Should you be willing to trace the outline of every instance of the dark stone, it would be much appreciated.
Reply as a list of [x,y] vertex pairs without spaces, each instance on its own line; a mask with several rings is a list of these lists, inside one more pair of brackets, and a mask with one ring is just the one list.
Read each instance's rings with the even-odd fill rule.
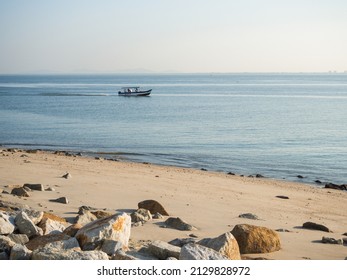
[[40,191],[44,191],[44,188],[42,184],[31,184],[27,183],[22,186],[25,187],[26,187],[32,190]]
[[68,204],[68,199],[65,197],[59,197],[61,198],[53,199],[52,199],[48,201],[55,202],[64,204]]
[[344,190],[347,191],[347,185],[345,184],[339,185],[331,183],[327,183],[325,186],[325,188],[332,189],[340,190]]
[[243,218],[255,220],[259,220],[258,216],[254,214],[250,213],[243,213],[245,214],[241,214],[237,217],[242,218]]
[[18,188],[14,188],[11,192],[11,194],[22,197],[30,197],[29,193],[22,187]]
[[260,174],[256,174],[255,177],[258,178],[266,178],[264,176]]
[[228,172],[227,175],[234,175],[236,174],[232,172]]
[[177,218],[171,217],[165,221],[165,223],[166,225],[172,228],[173,228],[184,231],[189,231],[197,229],[193,226],[187,223],[178,217]]
[[301,175],[298,175],[297,178],[302,179],[305,177]]
[[319,180],[315,180],[315,183],[320,184],[321,184],[323,183]]
[[285,199],[289,199],[289,197],[287,196],[279,195],[275,197],[278,197],[276,198]]
[[203,168],[199,169],[202,171],[207,171],[207,169]]
[[340,245],[344,242],[340,239],[337,239],[328,237],[324,237],[323,235],[322,239],[322,243],[327,244],[338,244]]
[[319,224],[311,222],[306,222],[303,224],[303,228],[307,229],[316,230],[327,232],[331,232],[326,226]]
[[190,243],[194,243],[197,241],[193,238],[177,238],[175,239],[168,242],[168,243],[175,246],[182,247],[187,244]]
[[138,203],[138,208],[141,208],[149,210],[152,213],[160,213],[160,214],[165,216],[169,216],[169,214],[168,213],[160,203],[154,200],[146,200]]

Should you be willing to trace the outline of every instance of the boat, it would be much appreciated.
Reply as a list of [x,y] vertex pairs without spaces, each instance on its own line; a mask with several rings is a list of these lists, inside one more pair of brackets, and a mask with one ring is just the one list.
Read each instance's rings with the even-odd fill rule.
[[124,87],[120,89],[122,90],[118,92],[118,95],[123,96],[149,96],[152,90],[153,89],[145,90],[141,90],[140,87],[136,87],[132,86],[134,87]]

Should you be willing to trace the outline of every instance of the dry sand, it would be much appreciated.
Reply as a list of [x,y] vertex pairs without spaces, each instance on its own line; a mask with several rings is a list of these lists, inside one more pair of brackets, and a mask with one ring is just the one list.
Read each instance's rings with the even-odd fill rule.
[[[9,152],[3,150],[0,154],[0,194],[6,185],[21,185],[25,183],[40,183],[46,187],[53,187],[56,191],[32,192],[29,198],[21,198],[8,194],[1,194],[0,200],[24,203],[38,210],[49,211],[66,218],[76,217],[79,206],[86,205],[111,211],[122,211],[129,212],[137,209],[137,202],[148,199],[158,200],[172,216],[179,217],[198,228],[194,233],[200,238],[217,236],[233,229],[236,224],[246,223],[268,227],[272,229],[286,229],[291,232],[279,232],[283,249],[275,253],[246,255],[250,257],[264,257],[270,259],[331,259],[340,260],[347,257],[347,247],[342,245],[323,244],[319,241],[325,236],[342,239],[347,231],[347,192],[320,188],[302,184],[269,179],[248,178],[198,170],[138,163],[97,160],[93,158],[58,155],[46,152],[28,153],[23,151]],[[158,240],[169,241],[178,237],[188,237],[189,232],[159,227],[163,221],[153,220],[143,226],[132,228],[131,239],[136,240]],[[303,229],[302,224],[308,221],[325,224],[333,233]],[[261,220],[251,220],[237,217],[241,214],[250,212],[257,215]],[[69,201],[67,205],[48,201],[65,195]],[[68,179],[61,178],[67,171],[73,176]],[[287,200],[275,198],[279,195],[289,196]]]

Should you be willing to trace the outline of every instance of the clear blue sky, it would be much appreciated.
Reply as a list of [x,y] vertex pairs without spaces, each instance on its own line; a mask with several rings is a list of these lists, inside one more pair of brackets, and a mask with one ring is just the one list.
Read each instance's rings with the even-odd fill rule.
[[135,69],[148,69],[158,72],[172,70],[179,72],[321,72],[332,70],[347,71],[347,0],[172,0],[55,0],[0,0],[0,73],[20,73],[51,72],[65,73],[78,72],[114,72]]

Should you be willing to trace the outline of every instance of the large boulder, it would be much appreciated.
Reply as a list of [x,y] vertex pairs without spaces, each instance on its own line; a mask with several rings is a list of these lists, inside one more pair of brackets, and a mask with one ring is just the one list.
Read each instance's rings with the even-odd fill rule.
[[25,234],[30,238],[37,235],[42,235],[42,229],[41,229],[34,224],[27,214],[23,211],[22,211],[16,216],[15,221],[15,223],[20,232],[21,233]]
[[120,247],[125,250],[128,248],[128,244],[130,236],[131,226],[131,220],[130,216],[125,213],[121,214],[117,214],[101,219],[96,220],[86,225],[79,230],[75,236],[78,240],[82,249],[85,250],[93,250],[100,247],[105,239],[114,240],[120,243]]
[[138,203],[138,208],[141,208],[149,210],[152,213],[159,213],[165,216],[169,216],[169,214],[168,213],[160,203],[154,200],[145,200]]
[[267,253],[277,251],[281,249],[281,245],[279,235],[273,230],[263,227],[246,224],[237,224],[231,232],[236,239],[238,243],[240,250],[241,254],[258,253]]
[[107,260],[109,259],[106,253],[105,253],[101,251],[82,251],[79,249],[68,249],[70,250],[52,248],[48,247],[44,247],[36,250],[32,252],[32,259],[35,260]]
[[227,258],[233,260],[239,260],[241,259],[239,247],[237,241],[233,235],[229,232],[226,233],[221,235],[215,238],[206,238],[199,241],[198,244],[203,246],[208,247],[220,253]]
[[14,218],[9,215],[5,213],[0,211],[0,234],[4,235],[11,234],[14,230],[15,229],[14,222]]
[[71,237],[67,235],[63,234],[50,234],[46,235],[40,236],[35,237],[29,241],[26,245],[27,248],[33,251],[34,250],[44,247],[51,243],[69,240]]
[[182,247],[179,257],[179,260],[226,260],[226,259],[223,255],[216,251],[207,247],[193,243],[188,243]]
[[181,248],[170,244],[166,242],[158,240],[154,241],[149,245],[148,250],[151,254],[159,258],[160,259],[164,260],[170,257],[179,258]]
[[42,211],[37,211],[33,209],[31,209],[27,208],[29,209],[23,209],[23,210],[34,224],[37,225],[42,219],[44,215],[44,212]]

